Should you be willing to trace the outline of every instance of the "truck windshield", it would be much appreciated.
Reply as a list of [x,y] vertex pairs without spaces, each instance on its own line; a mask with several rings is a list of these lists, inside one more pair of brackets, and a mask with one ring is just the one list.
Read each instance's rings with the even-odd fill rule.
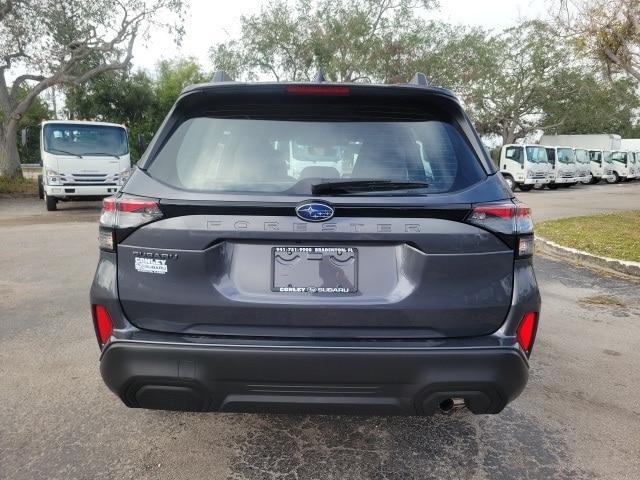
[[343,148],[332,145],[306,145],[294,140],[292,143],[292,155],[293,159],[305,162],[321,163],[336,163],[342,160],[342,152]]
[[49,153],[79,156],[120,156],[125,155],[129,152],[126,130],[121,127],[85,124],[72,124],[56,123],[54,124],[46,124],[43,129],[44,150]]
[[528,146],[530,147],[526,147],[526,152],[528,161],[535,163],[548,163],[547,152],[545,148],[541,147],[534,147]]
[[585,150],[580,149],[576,149],[575,151],[575,155],[577,162],[582,163],[588,163],[590,162],[587,151]]
[[612,152],[605,152],[604,155],[604,159],[605,163],[611,163],[613,162],[612,157]]
[[589,151],[589,157],[591,161],[596,163],[599,164],[601,163],[602,159],[602,152],[598,151]]
[[568,164],[575,163],[575,156],[574,151],[570,148],[560,148],[557,150],[558,160],[562,163]]

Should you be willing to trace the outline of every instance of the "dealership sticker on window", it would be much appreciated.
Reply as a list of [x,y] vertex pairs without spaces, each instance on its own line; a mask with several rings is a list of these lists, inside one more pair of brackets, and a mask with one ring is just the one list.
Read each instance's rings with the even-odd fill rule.
[[135,257],[135,269],[140,272],[146,273],[165,274],[168,270],[167,265],[165,260],[146,258]]

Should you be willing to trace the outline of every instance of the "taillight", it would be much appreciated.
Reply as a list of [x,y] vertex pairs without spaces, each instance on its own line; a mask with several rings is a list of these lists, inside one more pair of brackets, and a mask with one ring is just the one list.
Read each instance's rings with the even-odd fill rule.
[[138,227],[163,217],[157,201],[148,199],[127,196],[117,197],[109,197],[104,199],[100,219],[99,240],[100,248],[110,251],[115,249],[114,229],[123,228],[121,229]]
[[533,224],[530,208],[524,204],[519,202],[503,202],[499,203],[483,204],[475,206],[466,221],[496,233],[516,237],[515,253],[520,258],[532,256],[534,249]]
[[523,317],[517,329],[517,341],[528,356],[531,352],[535,338],[537,327],[538,314],[535,312],[528,312]]
[[93,305],[92,311],[96,335],[101,346],[105,344],[110,337],[113,331],[113,324],[110,316],[106,308],[102,305]]
[[343,86],[334,86],[312,85],[290,85],[286,87],[286,93],[293,95],[307,95],[330,96],[345,96],[350,94],[351,90],[349,87]]

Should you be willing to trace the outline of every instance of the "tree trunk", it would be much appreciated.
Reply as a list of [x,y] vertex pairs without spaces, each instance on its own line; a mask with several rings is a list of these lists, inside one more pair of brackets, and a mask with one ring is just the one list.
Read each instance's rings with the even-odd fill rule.
[[0,176],[18,178],[22,178],[22,172],[17,145],[17,124],[13,122],[9,122],[0,126]]

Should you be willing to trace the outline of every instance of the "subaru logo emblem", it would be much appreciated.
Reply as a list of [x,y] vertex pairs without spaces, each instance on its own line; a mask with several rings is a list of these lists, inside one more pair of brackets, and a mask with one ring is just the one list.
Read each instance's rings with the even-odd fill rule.
[[331,206],[321,203],[305,203],[296,207],[296,214],[300,219],[311,222],[322,222],[331,219],[334,215],[334,210]]

